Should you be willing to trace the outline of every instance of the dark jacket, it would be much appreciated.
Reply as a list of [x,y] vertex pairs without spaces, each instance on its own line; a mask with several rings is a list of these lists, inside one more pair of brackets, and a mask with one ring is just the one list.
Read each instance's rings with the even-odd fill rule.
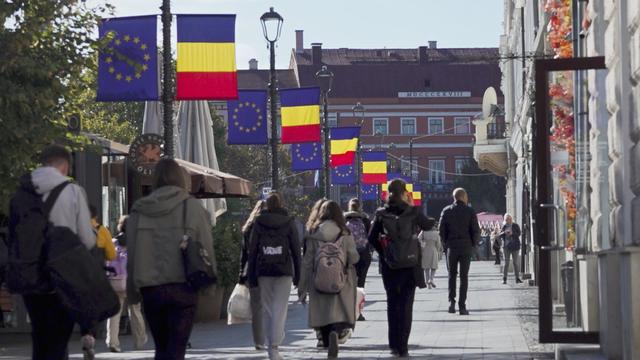
[[441,214],[439,231],[443,246],[446,249],[469,250],[478,244],[481,232],[475,212],[471,207],[460,201],[458,201],[444,208]]
[[506,237],[505,231],[507,227],[507,224],[504,224],[501,229],[500,238],[502,241],[504,248],[509,251],[515,251],[520,250],[521,244],[520,239],[521,231],[519,227],[516,223],[512,222],[511,226],[512,234],[510,238]]
[[[293,285],[297,286],[300,275],[300,244],[299,235],[292,217],[289,216],[286,210],[282,209],[276,210],[263,210],[256,219],[251,232],[249,244],[247,277],[250,286],[255,288],[258,284],[258,277],[263,276],[293,276]],[[289,256],[284,264],[275,267],[271,265],[267,267],[261,265],[258,261],[260,241],[262,237],[266,236],[269,231],[275,231],[283,234],[287,244],[281,245],[288,248]]]

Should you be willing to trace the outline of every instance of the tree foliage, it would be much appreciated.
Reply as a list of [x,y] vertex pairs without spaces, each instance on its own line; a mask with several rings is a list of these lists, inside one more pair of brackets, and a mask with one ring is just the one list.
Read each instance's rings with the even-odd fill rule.
[[0,2],[0,20],[4,24],[0,29],[0,107],[0,143],[2,148],[0,160],[0,213],[6,208],[7,200],[14,190],[19,176],[34,167],[36,154],[45,146],[54,142],[62,142],[70,146],[79,145],[81,139],[66,132],[65,121],[70,114],[82,112],[75,95],[88,86],[82,76],[83,71],[90,66],[89,60],[95,41],[90,38],[99,15],[107,11],[106,7],[88,9],[84,3],[73,0],[13,0]]
[[500,214],[506,212],[506,182],[505,178],[494,175],[486,171],[481,170],[475,160],[470,160],[461,172],[465,174],[477,175],[484,174],[488,176],[456,176],[454,180],[455,187],[461,187],[465,189],[469,195],[469,199],[474,209],[478,212],[488,212]]

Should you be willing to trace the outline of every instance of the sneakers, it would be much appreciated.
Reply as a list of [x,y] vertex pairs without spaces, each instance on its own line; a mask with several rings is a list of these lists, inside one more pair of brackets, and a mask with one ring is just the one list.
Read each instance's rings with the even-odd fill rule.
[[454,312],[455,314],[455,302],[452,301],[450,304],[448,311],[448,312],[453,314]]
[[92,335],[88,334],[81,337],[81,343],[83,355],[83,359],[86,360],[94,360],[95,358],[95,339]]
[[329,334],[329,335],[328,358],[332,359],[337,358],[338,354],[338,336],[337,332],[333,331]]

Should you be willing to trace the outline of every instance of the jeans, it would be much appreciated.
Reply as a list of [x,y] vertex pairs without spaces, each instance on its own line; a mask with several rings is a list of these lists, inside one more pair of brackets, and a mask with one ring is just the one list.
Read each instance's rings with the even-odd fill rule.
[[369,249],[358,250],[358,252],[360,257],[359,261],[355,264],[355,268],[357,276],[357,287],[364,288],[368,271],[372,260],[372,255]]
[[72,334],[74,325],[74,321],[59,300],[56,294],[33,294],[23,296],[24,302],[31,322],[32,330],[31,334],[32,338],[32,360],[64,360],[68,359],[68,343]]
[[141,288],[145,315],[155,343],[155,360],[184,360],[188,341],[193,325],[198,297],[196,291],[192,289],[185,283],[177,283]]
[[411,330],[412,321],[413,305],[416,287],[413,268],[392,270],[381,260],[383,282],[387,296],[388,339],[390,349],[396,350],[400,353],[406,353],[408,350],[408,342]]
[[[141,311],[141,305],[139,304],[127,304],[129,318],[131,326],[132,333],[134,340],[134,345],[136,349],[140,349],[148,340],[145,328],[145,323]],[[120,311],[107,321],[107,332],[106,343],[108,347],[120,348],[119,334],[120,326],[120,321],[126,296],[126,292],[117,292],[120,303]]]
[[458,263],[460,266],[460,291],[458,303],[460,307],[466,306],[466,302],[468,285],[468,275],[470,267],[471,257],[473,253],[473,249],[448,249],[447,257],[448,261],[449,281],[448,287],[449,289],[449,302],[455,302],[456,298],[456,286],[458,271]]
[[263,316],[262,313],[263,312],[260,294],[260,287],[250,288],[250,301],[252,316],[252,333],[253,337],[254,345],[265,345],[266,341],[264,333],[264,327],[262,319]]
[[495,258],[495,264],[499,265],[501,263],[500,248],[494,248]]
[[503,278],[506,279],[508,274],[508,271],[510,263],[510,258],[514,259],[513,260],[513,266],[516,279],[519,279],[519,250],[509,250],[505,249],[505,261],[503,273]]
[[258,280],[260,292],[260,296],[262,301],[263,315],[262,320],[264,325],[264,329],[269,347],[278,347],[284,339],[284,333],[288,307],[288,301],[291,290],[292,280],[292,276],[282,276],[280,277],[259,277]]

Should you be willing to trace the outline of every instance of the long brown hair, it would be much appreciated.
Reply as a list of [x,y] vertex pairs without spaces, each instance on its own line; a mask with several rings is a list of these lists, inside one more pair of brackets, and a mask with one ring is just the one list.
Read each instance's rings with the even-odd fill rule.
[[413,205],[409,196],[408,192],[406,188],[406,182],[401,179],[394,179],[389,183],[388,190],[389,194],[387,198],[387,204],[399,204],[404,202],[408,205]]
[[266,209],[271,211],[284,208],[284,202],[282,196],[279,192],[275,191],[273,191],[268,194],[265,204],[266,204]]
[[322,204],[328,200],[326,198],[322,198],[318,200],[317,200],[311,209],[308,219],[306,223],[306,230],[310,233],[314,232],[319,224],[318,220],[320,216],[320,211]]
[[155,166],[153,180],[153,189],[157,189],[166,186],[175,186],[183,189],[187,189],[186,182],[186,176],[185,172],[175,160],[167,158],[162,158]]
[[255,205],[247,220],[243,226],[242,228],[242,232],[245,233],[249,230],[255,221],[256,218],[265,207],[265,201],[263,200],[258,200]]
[[343,212],[338,203],[334,201],[330,200],[323,203],[320,212],[321,213],[319,218],[320,222],[329,220],[333,220],[343,232],[350,233],[346,225],[346,221],[344,217]]

